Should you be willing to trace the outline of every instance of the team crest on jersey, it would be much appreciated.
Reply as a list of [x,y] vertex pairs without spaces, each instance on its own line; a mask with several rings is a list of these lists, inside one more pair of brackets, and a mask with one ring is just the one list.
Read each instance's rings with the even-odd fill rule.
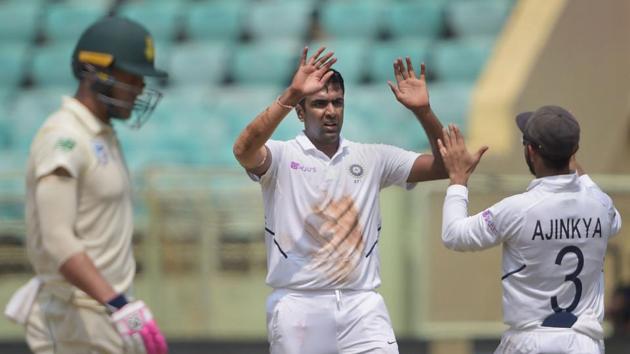
[[353,164],[349,167],[349,171],[351,175],[355,178],[361,178],[364,174],[364,169],[361,165],[357,164]]
[[106,147],[104,143],[100,141],[93,141],[92,145],[93,149],[98,161],[99,165],[105,165],[107,164],[109,159]]
[[61,138],[56,142],[55,147],[65,152],[69,152],[69,151],[73,150],[76,145],[76,143],[73,139],[69,138]]

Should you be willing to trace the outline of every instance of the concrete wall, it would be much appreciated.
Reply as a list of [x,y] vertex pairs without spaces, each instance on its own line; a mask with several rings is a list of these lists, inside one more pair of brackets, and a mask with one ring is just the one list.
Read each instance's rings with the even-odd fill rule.
[[485,162],[480,167],[481,171],[493,173],[526,173],[519,133],[513,121],[516,113],[548,104],[561,105],[574,113],[582,126],[582,140],[578,158],[590,173],[630,173],[630,161],[627,156],[630,151],[630,15],[630,2],[615,0],[522,0],[517,5],[480,80],[473,98],[470,126],[470,142],[472,146],[490,145],[491,149]]

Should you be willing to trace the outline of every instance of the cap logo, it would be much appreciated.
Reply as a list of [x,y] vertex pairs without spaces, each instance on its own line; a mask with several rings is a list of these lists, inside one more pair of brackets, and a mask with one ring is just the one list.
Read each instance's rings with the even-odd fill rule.
[[153,41],[151,37],[147,36],[145,39],[145,56],[148,61],[153,62],[155,53]]
[[80,51],[78,57],[79,62],[97,65],[97,66],[106,67],[110,66],[112,64],[114,57],[110,54],[97,52],[87,51]]

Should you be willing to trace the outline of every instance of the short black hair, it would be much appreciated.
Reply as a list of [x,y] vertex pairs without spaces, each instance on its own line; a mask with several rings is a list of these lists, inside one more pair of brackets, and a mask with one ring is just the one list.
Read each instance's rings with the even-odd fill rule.
[[550,169],[557,171],[563,170],[568,168],[570,163],[571,156],[564,158],[550,158],[546,156],[542,153],[540,151],[536,146],[532,145],[533,148],[536,149],[539,155],[542,159],[544,166]]
[[[330,70],[334,73],[333,74],[329,79],[326,84],[326,87],[331,86],[338,86],[345,95],[345,91],[344,80],[340,72],[336,70],[331,68]],[[305,100],[305,98],[304,98],[297,103],[304,108]]]

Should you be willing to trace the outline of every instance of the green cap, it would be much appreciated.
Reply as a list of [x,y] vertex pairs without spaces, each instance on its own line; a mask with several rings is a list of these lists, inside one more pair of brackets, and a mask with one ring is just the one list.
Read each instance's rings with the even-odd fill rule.
[[101,67],[113,67],[136,75],[163,78],[167,77],[167,73],[161,70],[156,69],[154,65],[155,53],[153,39],[147,30],[140,24],[126,18],[113,16],[100,19],[85,30],[79,40],[73,53],[73,65],[76,73],[81,63],[90,64]]

